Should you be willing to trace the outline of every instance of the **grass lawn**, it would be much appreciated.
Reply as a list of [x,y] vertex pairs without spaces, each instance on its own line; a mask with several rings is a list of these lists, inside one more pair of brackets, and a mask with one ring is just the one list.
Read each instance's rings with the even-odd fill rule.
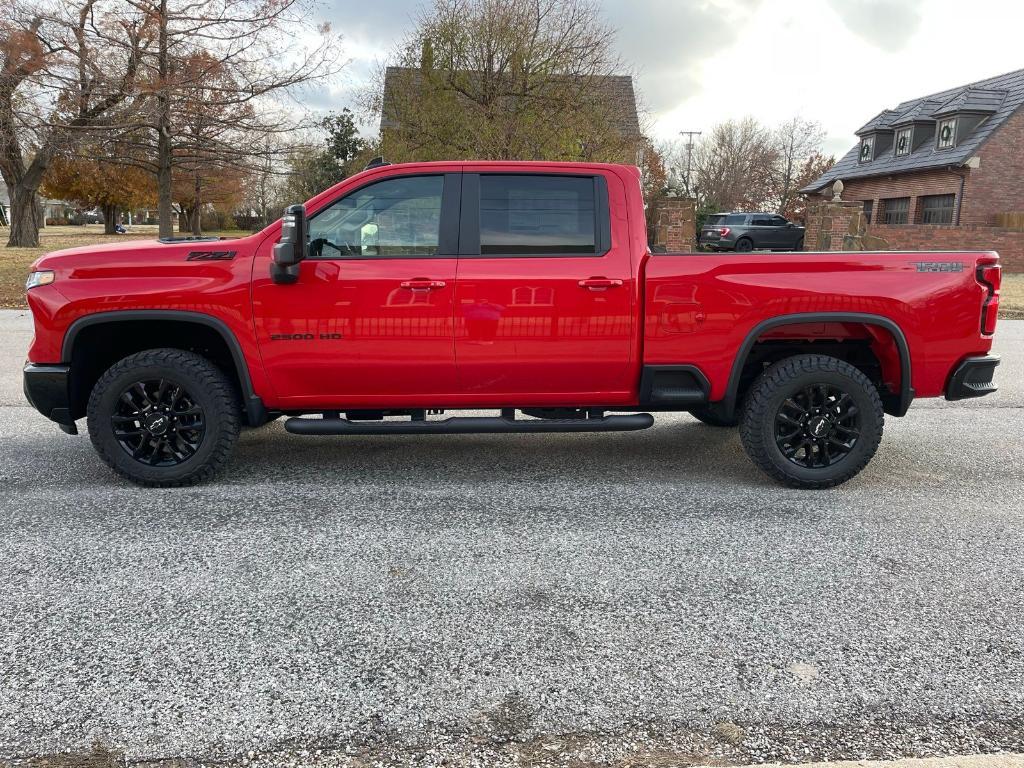
[[1000,308],[1002,317],[1024,319],[1024,274],[1004,274],[1001,287]]
[[[40,246],[35,248],[5,248],[0,242],[0,308],[26,308],[24,286],[30,265],[40,256],[46,253],[62,249],[106,242],[121,242],[134,239],[156,239],[158,228],[154,225],[134,225],[126,235],[104,235],[102,225],[86,225],[82,226],[49,226],[40,231]],[[209,236],[243,236],[250,233],[238,231],[208,232]],[[6,239],[9,232],[5,229],[0,228],[0,238]]]

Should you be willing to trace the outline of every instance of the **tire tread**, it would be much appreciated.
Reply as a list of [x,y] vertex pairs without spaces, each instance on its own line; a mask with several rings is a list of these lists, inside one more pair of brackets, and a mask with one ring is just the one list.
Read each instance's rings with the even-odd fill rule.
[[[870,462],[877,450],[884,426],[884,410],[877,389],[862,371],[845,361],[834,357],[817,354],[806,354],[787,358],[766,369],[752,385],[747,395],[746,406],[740,424],[740,437],[745,450],[753,462],[768,475],[788,486],[797,488],[820,489],[834,487],[854,477]],[[852,379],[863,388],[871,404],[872,412],[865,418],[873,418],[878,425],[867,450],[857,462],[844,467],[841,473],[819,480],[807,480],[784,473],[771,459],[768,452],[775,447],[770,443],[775,439],[773,434],[765,434],[761,427],[772,396],[779,389],[805,377],[822,371],[844,375]]]
[[[227,463],[239,435],[241,420],[237,391],[222,370],[206,358],[193,352],[172,348],[156,348],[135,353],[117,362],[102,375],[92,389],[87,408],[89,435],[94,448],[105,463],[121,476],[141,486],[155,488],[191,486],[208,481]],[[207,435],[214,431],[216,442],[207,460],[182,476],[157,479],[141,477],[126,470],[116,462],[99,436],[104,416],[99,413],[101,397],[114,382],[125,373],[152,366],[168,367],[185,372],[196,380],[205,393],[213,399],[217,406],[206,417],[217,422],[214,430],[207,429]]]

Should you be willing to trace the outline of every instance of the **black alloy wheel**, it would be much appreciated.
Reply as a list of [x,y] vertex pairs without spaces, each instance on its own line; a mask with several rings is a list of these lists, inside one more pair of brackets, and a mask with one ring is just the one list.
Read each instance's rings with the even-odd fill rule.
[[170,348],[159,348],[134,353],[112,365],[93,386],[87,408],[89,436],[98,454],[113,470],[136,483],[150,487],[171,487],[196,484],[210,479],[226,464],[238,437],[242,419],[237,387],[214,362],[194,352]]
[[878,387],[860,370],[844,360],[820,354],[802,354],[780,360],[762,372],[747,391],[740,427],[740,436],[745,450],[755,464],[772,477],[792,487],[815,489],[834,487],[857,475],[869,462],[878,448],[884,428],[884,413]]
[[787,459],[798,466],[811,469],[830,466],[842,460],[853,450],[860,435],[861,423],[860,412],[849,393],[836,386],[825,384],[808,385],[782,402],[777,411],[775,419],[775,442]]
[[753,242],[748,238],[745,237],[738,240],[735,247],[738,252],[749,252],[753,250]]
[[135,381],[120,394],[114,412],[109,419],[117,442],[134,460],[153,467],[163,467],[179,465],[194,456],[205,437],[206,424],[204,411],[181,384],[165,378]]

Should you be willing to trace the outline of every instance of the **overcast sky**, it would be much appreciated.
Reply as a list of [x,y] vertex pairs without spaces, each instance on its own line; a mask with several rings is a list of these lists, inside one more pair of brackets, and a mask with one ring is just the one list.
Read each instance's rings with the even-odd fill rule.
[[[654,138],[671,139],[684,130],[704,130],[719,121],[751,115],[770,125],[797,114],[821,122],[828,134],[826,150],[840,155],[855,143],[854,131],[882,109],[909,99],[1024,67],[1024,4],[1017,0],[695,0],[602,0],[609,21],[617,30],[617,50],[634,67],[637,88]],[[309,95],[309,105],[320,109],[352,106],[352,94],[410,26],[415,12],[424,0],[333,0],[322,13],[344,37],[345,56],[351,61],[340,78]]]

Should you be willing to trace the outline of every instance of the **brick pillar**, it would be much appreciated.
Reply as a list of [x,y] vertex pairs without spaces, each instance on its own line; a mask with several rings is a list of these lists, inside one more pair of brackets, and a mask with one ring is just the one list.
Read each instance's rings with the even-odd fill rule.
[[867,223],[862,203],[830,200],[809,206],[805,234],[805,251],[831,251],[864,250],[863,240],[867,227]]
[[687,252],[695,250],[695,200],[691,198],[675,197],[662,197],[653,202],[652,223],[649,239],[651,247],[661,247],[670,252]]

